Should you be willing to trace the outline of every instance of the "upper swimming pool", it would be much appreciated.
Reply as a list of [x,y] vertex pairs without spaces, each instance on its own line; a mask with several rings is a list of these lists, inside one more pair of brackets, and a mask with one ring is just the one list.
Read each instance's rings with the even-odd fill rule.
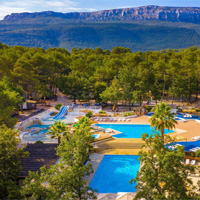
[[105,155],[98,168],[89,186],[93,188],[93,189],[97,189],[99,193],[107,193],[128,192],[136,192],[136,188],[135,187],[137,183],[131,184],[129,182],[131,179],[136,177],[137,173],[138,170],[139,172],[140,163],[138,160],[139,156],[135,155]]
[[[109,128],[116,130],[123,133],[115,135],[113,135],[113,137],[118,138],[141,138],[142,134],[147,133],[150,135],[155,133],[155,129],[150,127],[150,125],[146,125],[130,124],[98,124],[98,126],[106,129]],[[165,129],[165,134],[171,133],[175,131],[171,130]],[[158,133],[160,133],[159,130]]]

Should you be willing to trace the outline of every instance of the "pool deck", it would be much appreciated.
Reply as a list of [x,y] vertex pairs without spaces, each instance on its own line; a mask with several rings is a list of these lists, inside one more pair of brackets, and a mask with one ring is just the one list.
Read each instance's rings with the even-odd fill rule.
[[[187,138],[188,141],[194,141],[190,138],[197,136],[200,136],[200,124],[198,124],[194,121],[196,120],[189,120],[186,122],[177,121],[178,123],[176,126],[175,133],[168,134],[171,136],[175,136],[178,135]],[[101,124],[150,124],[149,121],[150,118],[146,116],[138,116],[140,117],[129,119],[132,121],[128,122],[101,122]]]

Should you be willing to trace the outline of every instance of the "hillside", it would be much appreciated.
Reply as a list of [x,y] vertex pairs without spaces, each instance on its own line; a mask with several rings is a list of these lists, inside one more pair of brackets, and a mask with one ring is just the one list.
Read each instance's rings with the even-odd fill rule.
[[[4,20],[0,21],[0,41],[8,45],[20,45],[34,47],[42,47],[46,49],[52,47],[63,47],[69,50],[73,48],[95,48],[100,47],[104,49],[111,49],[115,46],[129,47],[133,51],[142,51],[153,50],[186,48],[192,46],[200,46],[200,29],[199,25],[200,17],[200,8],[176,8],[152,6],[147,6],[145,7],[127,9],[123,9],[85,13],[65,13],[67,14],[50,12],[13,14],[6,16]],[[165,18],[159,18],[161,11],[167,13]],[[172,13],[176,13],[179,17],[172,17]],[[187,18],[187,16],[183,13],[186,13],[191,16]],[[186,23],[185,21],[189,21],[191,23]]]

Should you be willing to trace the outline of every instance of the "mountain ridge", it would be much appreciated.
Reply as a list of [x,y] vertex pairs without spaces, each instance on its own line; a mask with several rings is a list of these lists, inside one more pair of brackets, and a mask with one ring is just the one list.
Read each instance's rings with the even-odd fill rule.
[[143,6],[131,8],[112,9],[108,10],[104,10],[92,12],[78,12],[62,13],[50,11],[37,12],[33,13],[13,13],[4,17],[3,21],[15,21],[23,19],[34,18],[42,18],[40,17],[49,18],[59,18],[68,20],[91,21],[121,21],[144,20],[157,20],[162,21],[183,22],[196,23],[200,23],[200,7],[174,7],[166,6],[146,5],[148,6]]

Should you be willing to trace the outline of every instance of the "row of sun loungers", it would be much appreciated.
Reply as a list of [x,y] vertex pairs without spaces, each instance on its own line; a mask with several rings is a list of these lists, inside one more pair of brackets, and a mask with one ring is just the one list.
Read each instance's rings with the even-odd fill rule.
[[179,146],[184,146],[180,144],[175,144],[177,145],[168,146],[169,149],[175,149]]
[[129,122],[132,120],[128,119],[124,119],[126,118],[121,119],[109,118],[108,119],[104,118],[95,118],[97,119],[93,119],[98,122],[98,121],[101,122]]
[[198,150],[200,150],[200,147],[196,147],[191,149],[190,150],[190,151],[195,152]]
[[185,164],[190,164],[195,165],[196,164],[196,160],[191,160],[191,161],[190,163],[190,159],[186,159]]

